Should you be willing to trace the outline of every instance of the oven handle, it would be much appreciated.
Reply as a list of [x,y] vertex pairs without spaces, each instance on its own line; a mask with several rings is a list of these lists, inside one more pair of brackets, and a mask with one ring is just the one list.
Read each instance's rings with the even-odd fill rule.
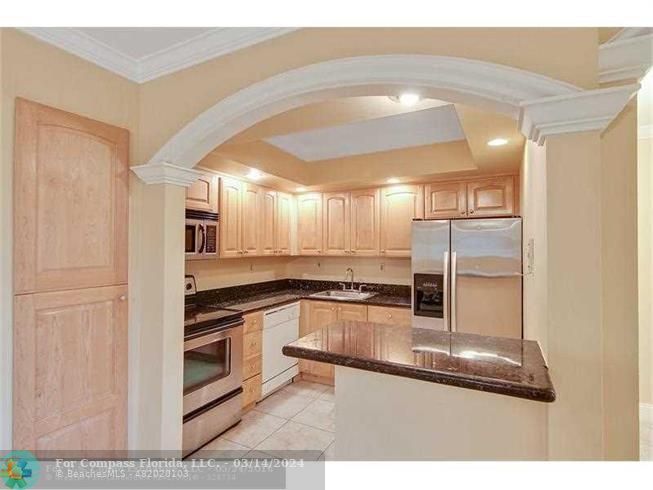
[[237,335],[242,328],[242,320],[235,324],[225,325],[197,333],[195,336],[185,339],[184,344],[184,352],[221,340]]

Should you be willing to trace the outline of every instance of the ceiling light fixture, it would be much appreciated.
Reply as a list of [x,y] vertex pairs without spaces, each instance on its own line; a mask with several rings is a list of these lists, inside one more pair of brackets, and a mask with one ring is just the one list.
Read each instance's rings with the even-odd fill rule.
[[296,190],[296,192],[306,192],[307,189],[304,187],[298,187],[294,190]]
[[258,180],[263,177],[263,173],[257,169],[251,168],[253,169],[250,169],[246,177],[252,180]]
[[418,103],[421,99],[420,95],[416,93],[412,92],[404,92],[397,96],[390,96],[389,98],[395,102],[403,105],[408,107],[413,106]]
[[504,138],[496,138],[489,141],[488,141],[487,145],[489,146],[493,146],[493,147],[506,145],[508,142],[508,140]]
[[388,178],[387,181],[388,184],[398,184],[400,182],[398,178],[392,177],[393,178]]

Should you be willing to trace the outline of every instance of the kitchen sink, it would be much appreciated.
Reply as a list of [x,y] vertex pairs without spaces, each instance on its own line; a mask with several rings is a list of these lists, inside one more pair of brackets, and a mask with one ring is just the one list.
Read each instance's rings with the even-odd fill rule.
[[336,300],[364,300],[370,298],[378,293],[372,292],[363,292],[347,290],[346,291],[340,290],[329,290],[327,291],[320,292],[309,295],[312,297],[319,298],[326,298]]

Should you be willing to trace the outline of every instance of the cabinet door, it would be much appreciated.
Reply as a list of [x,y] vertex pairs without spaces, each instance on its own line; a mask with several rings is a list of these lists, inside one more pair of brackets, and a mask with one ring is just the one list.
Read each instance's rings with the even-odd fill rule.
[[241,232],[242,234],[241,243],[243,254],[252,255],[261,255],[261,230],[263,227],[263,198],[264,190],[257,185],[249,183],[243,182],[242,188]]
[[343,303],[338,306],[338,320],[357,321],[367,321],[368,313],[368,309],[367,305],[363,305],[351,304]]
[[301,194],[297,199],[298,217],[298,251],[300,255],[317,255],[322,254],[323,231],[322,212],[322,195],[318,193]]
[[323,194],[323,214],[324,254],[331,255],[342,255],[349,254],[350,250],[350,204],[349,193],[337,192],[339,193],[327,193]]
[[[338,304],[334,302],[312,301],[307,301],[305,310],[307,314],[305,322],[303,322],[303,332],[300,334],[303,336],[321,329],[330,324],[335,323],[338,319]],[[334,376],[334,370],[333,365],[329,364],[303,360],[300,364],[300,370],[312,376],[333,380]]]
[[186,189],[186,198],[185,205],[186,209],[218,213],[218,185],[219,179],[217,175],[213,174],[205,174]]
[[242,256],[241,230],[241,200],[242,194],[240,181],[223,177],[220,180],[221,184],[220,189],[220,234],[219,238],[220,252],[220,257],[238,257]]
[[514,214],[514,185],[512,176],[507,176],[481,180],[467,183],[467,201],[468,213],[469,217],[509,216]]
[[45,450],[106,450],[126,448],[127,369],[127,286],[110,286],[16,296],[14,315],[14,449]]
[[464,217],[467,212],[467,205],[466,186],[464,183],[450,182],[448,183],[434,183],[425,185],[425,218],[430,219],[443,219]]
[[380,222],[379,216],[380,212],[380,193],[379,189],[370,189],[366,190],[351,191],[351,254],[362,255],[375,256],[379,255],[380,228],[379,226]]
[[381,235],[380,254],[385,256],[404,257],[409,257],[411,253],[411,231],[413,218],[424,218],[424,206],[423,185],[399,185],[382,188],[381,213]]
[[269,189],[262,189],[262,202],[261,207],[262,221],[260,225],[260,253],[263,255],[273,255],[277,253],[276,239],[277,217],[277,193]]
[[14,293],[19,294],[30,292],[123,284],[127,282],[128,234],[128,167],[129,133],[125,130],[63,111],[18,98],[16,102],[14,184]]
[[276,249],[278,254],[283,255],[291,255],[291,219],[292,199],[291,195],[280,192],[277,192],[277,196],[276,205],[277,209],[276,220]]
[[368,306],[368,321],[382,324],[404,326],[411,326],[412,315],[410,308],[383,307],[379,306]]

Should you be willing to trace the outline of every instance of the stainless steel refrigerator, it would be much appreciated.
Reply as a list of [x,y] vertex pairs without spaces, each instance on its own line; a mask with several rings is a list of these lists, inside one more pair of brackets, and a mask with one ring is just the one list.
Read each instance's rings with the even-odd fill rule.
[[522,227],[521,218],[489,218],[483,219],[440,220],[415,220],[412,225],[412,327],[437,329],[493,336],[522,338]]

